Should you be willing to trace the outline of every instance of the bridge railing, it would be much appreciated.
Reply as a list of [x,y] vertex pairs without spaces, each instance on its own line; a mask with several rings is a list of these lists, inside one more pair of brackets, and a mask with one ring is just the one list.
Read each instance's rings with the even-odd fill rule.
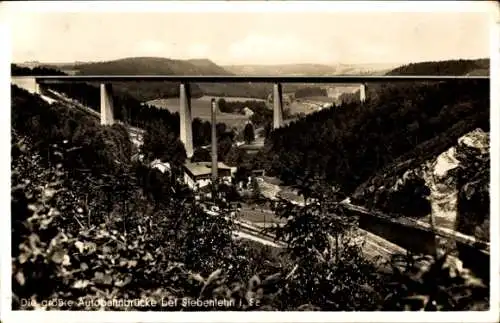
[[360,103],[366,100],[367,83],[380,83],[436,81],[449,81],[472,80],[489,82],[489,76],[427,76],[423,75],[413,76],[367,76],[349,75],[323,76],[256,76],[222,75],[211,76],[201,75],[196,76],[176,75],[85,75],[73,76],[64,75],[62,76],[34,76],[35,88],[39,90],[39,84],[53,84],[87,82],[101,82],[100,90],[101,124],[109,125],[114,123],[112,87],[112,82],[179,82],[180,96],[180,105],[179,109],[180,121],[180,138],[184,145],[188,157],[193,156],[191,98],[190,85],[194,83],[273,83],[273,125],[275,129],[283,126],[283,98],[282,83],[360,84]]

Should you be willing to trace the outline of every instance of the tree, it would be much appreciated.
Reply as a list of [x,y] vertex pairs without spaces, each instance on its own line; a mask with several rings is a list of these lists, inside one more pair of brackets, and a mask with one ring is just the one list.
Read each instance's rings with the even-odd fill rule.
[[252,143],[255,139],[254,128],[252,124],[251,123],[247,123],[244,129],[244,139],[247,144],[248,144]]
[[272,126],[270,122],[266,122],[268,123],[265,123],[264,128],[264,137],[267,138],[270,134],[272,130]]
[[327,96],[327,92],[326,89],[323,89],[319,87],[304,87],[306,88],[301,88],[296,90],[295,93],[295,97],[298,98],[308,97],[315,96]]
[[235,174],[235,180],[236,184],[242,183],[243,187],[243,188],[247,188],[248,179],[251,175],[251,171],[247,168],[245,166],[241,166],[240,168],[239,166]]
[[226,156],[225,161],[229,166],[233,166],[238,167],[242,165],[247,159],[248,161],[248,155],[246,151],[238,147],[234,146],[232,146]]
[[171,130],[169,126],[160,121],[151,123],[144,137],[143,150],[149,160],[159,159],[164,162],[170,162],[175,165],[179,165],[183,164],[186,158],[186,152],[184,146],[175,133]]
[[232,113],[232,109],[231,108],[227,103],[225,99],[221,98],[218,103],[219,108],[220,112],[227,113]]
[[233,141],[231,137],[231,136],[227,135],[223,135],[218,141],[217,146],[218,159],[225,161],[227,155],[231,149],[233,145]]
[[256,177],[254,176],[252,176],[250,186],[251,184],[252,199],[255,201],[259,201],[262,197],[261,190],[258,182]]
[[[288,276],[292,278],[290,284],[288,292],[281,296],[283,301],[293,306],[303,306],[307,304],[311,307],[326,310],[354,310],[359,306],[375,309],[380,300],[376,287],[378,283],[376,279],[372,274],[374,268],[360,256],[361,250],[361,244],[352,238],[356,225],[356,220],[343,212],[338,203],[342,198],[338,191],[317,178],[311,177],[303,181],[301,192],[304,196],[306,202],[305,206],[296,205],[282,199],[274,206],[276,215],[284,221],[284,225],[268,230],[276,232],[276,238],[285,242],[287,254],[294,260],[295,265]],[[375,288],[364,288],[367,284]]]

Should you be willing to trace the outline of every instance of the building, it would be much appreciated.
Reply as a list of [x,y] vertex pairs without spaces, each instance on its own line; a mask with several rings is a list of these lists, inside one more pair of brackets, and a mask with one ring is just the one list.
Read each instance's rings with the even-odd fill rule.
[[[210,184],[212,179],[212,167],[211,162],[196,162],[192,163],[188,162],[189,163],[184,164],[184,182],[192,189],[196,189],[204,187]],[[219,161],[218,166],[218,176],[221,181],[228,184],[231,184],[232,175],[237,170]]]
[[166,162],[161,162],[161,160],[157,159],[152,162],[151,161],[150,167],[153,168],[158,169],[158,170],[163,173],[172,171],[171,170],[171,166],[170,163]]
[[251,108],[245,107],[243,110],[244,115],[248,117],[250,117],[254,115],[254,114],[253,110],[249,109]]
[[263,169],[255,169],[251,171],[252,175],[255,176],[264,176],[265,174],[265,170]]

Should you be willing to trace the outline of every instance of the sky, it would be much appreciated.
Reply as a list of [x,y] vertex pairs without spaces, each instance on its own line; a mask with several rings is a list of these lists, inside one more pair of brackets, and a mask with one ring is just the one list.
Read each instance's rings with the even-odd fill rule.
[[309,63],[326,64],[336,64],[403,63],[434,60],[489,57],[489,30],[491,22],[488,14],[469,12],[346,12],[327,11],[283,12],[276,11],[266,12],[207,12],[119,12],[93,11],[53,12],[29,10],[26,6],[9,15],[11,20],[12,61],[17,62],[31,61],[50,62],[98,61],[138,56],[152,56],[178,59],[207,58],[220,65]]

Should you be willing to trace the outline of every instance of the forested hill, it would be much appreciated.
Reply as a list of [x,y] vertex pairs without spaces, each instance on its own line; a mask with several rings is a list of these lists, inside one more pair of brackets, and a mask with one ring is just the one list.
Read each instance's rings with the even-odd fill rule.
[[[338,185],[348,195],[359,185],[366,181],[378,171],[387,167],[396,160],[400,162],[412,158],[417,164],[427,158],[438,155],[453,145],[459,137],[477,128],[489,131],[489,86],[477,81],[454,81],[450,82],[411,83],[379,85],[376,95],[368,94],[368,100],[362,105],[354,101],[329,109],[314,113],[274,132],[267,141],[264,154],[268,170],[290,184],[299,183],[304,176],[321,175],[327,180]],[[466,73],[480,65],[465,61],[414,64],[394,70],[391,74],[404,73],[426,74],[436,74],[436,71],[446,71],[439,66],[456,66],[448,68],[447,73],[452,71]]]
[[232,65],[222,66],[228,71],[240,75],[311,75],[313,76],[322,75],[382,75],[396,66],[398,64],[335,64],[331,65],[317,64],[309,64],[289,64],[267,65]]
[[394,69],[387,73],[387,75],[465,75],[489,75],[490,59],[465,60],[461,59],[459,60],[435,61],[413,63],[407,64]]
[[[78,75],[198,75],[233,75],[231,73],[208,59],[201,59],[179,60],[156,57],[133,57],[115,60],[99,62],[79,63],[72,65],[65,64],[61,66],[55,65],[49,65],[48,67],[70,70]],[[264,99],[271,91],[270,85],[260,84],[249,85],[245,84],[192,84],[191,91],[192,97],[199,97],[203,95],[247,97]],[[128,92],[136,99],[143,102],[160,98],[177,97],[179,93],[178,85],[173,83],[159,82],[129,82],[127,83],[117,83],[117,87],[124,91]]]
[[228,75],[232,74],[209,60],[177,60],[165,58],[153,57],[133,57],[116,60],[101,62],[96,62],[80,64],[74,67],[78,74],[85,75],[101,75],[105,74],[122,75],[159,75],[163,74],[170,75]]

